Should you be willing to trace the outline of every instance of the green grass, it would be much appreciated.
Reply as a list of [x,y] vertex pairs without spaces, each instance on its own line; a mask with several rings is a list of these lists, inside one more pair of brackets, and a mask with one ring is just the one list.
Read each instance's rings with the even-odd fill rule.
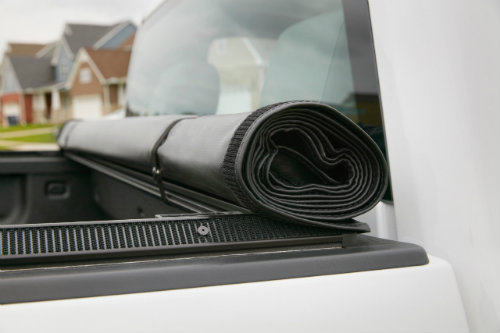
[[10,138],[6,138],[2,140],[4,140],[20,142],[39,143],[55,143],[56,139],[52,133],[45,133],[47,134],[42,134],[26,136],[22,136]]
[[29,124],[25,125],[17,125],[6,127],[0,127],[0,133],[4,133],[17,131],[35,129],[46,128],[55,127],[58,125],[52,124]]

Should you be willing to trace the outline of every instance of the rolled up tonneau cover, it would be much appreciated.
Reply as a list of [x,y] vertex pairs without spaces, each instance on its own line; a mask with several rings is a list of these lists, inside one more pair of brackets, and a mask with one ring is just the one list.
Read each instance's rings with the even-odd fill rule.
[[269,105],[251,113],[197,117],[183,116],[166,116],[95,121],[73,121],[65,125],[59,137],[59,144],[64,150],[81,152],[98,156],[140,169],[149,170],[155,166],[159,167],[163,178],[201,192],[213,195],[256,212],[286,221],[353,231],[367,231],[367,226],[351,219],[373,208],[382,198],[388,182],[387,167],[382,153],[370,137],[352,121],[328,105],[310,101],[293,101]]

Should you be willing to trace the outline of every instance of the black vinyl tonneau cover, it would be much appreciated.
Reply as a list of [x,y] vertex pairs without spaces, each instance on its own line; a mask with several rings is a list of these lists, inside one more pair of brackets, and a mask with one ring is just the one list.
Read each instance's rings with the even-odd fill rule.
[[160,194],[164,196],[163,179],[198,192],[214,196],[257,213],[287,222],[318,226],[351,232],[366,232],[369,226],[351,219],[374,207],[383,196],[388,182],[387,168],[383,155],[373,140],[359,127],[341,113],[326,104],[310,101],[292,101],[267,106],[249,114],[216,115],[200,117],[166,116],[128,119],[112,121],[72,121],[65,126],[59,138],[59,144],[65,151],[108,160],[140,171],[152,173],[160,187]]

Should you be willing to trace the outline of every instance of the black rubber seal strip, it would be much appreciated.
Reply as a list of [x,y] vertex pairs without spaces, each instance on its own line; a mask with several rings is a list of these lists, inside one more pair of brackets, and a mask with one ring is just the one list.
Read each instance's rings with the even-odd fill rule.
[[220,213],[186,214],[165,214],[152,219],[77,222],[0,226],[0,265],[22,264],[112,258],[126,258],[142,256],[191,253],[203,253],[235,249],[270,248],[303,244],[334,243],[342,245],[345,237],[341,232],[319,228],[284,223],[258,215],[235,212]]

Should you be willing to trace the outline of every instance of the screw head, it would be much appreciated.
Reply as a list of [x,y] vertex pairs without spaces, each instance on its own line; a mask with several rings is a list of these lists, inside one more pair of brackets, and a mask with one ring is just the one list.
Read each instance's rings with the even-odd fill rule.
[[204,226],[201,226],[197,228],[197,231],[199,235],[206,236],[210,231],[208,227]]

